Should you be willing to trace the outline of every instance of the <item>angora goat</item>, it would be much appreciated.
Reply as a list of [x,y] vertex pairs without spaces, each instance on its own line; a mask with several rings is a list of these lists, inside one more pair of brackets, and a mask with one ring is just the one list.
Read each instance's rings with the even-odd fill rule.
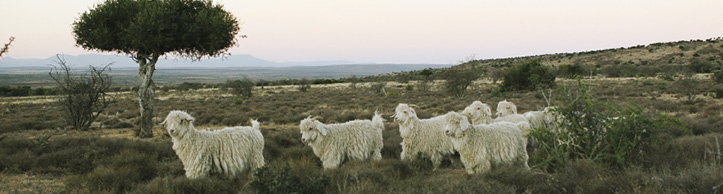
[[532,128],[547,127],[551,129],[554,124],[559,118],[556,118],[558,114],[554,111],[555,107],[547,107],[540,111],[530,111],[523,114],[523,115],[530,123],[532,127]]
[[515,104],[506,100],[498,102],[498,103],[496,111],[497,117],[502,117],[513,114],[517,114],[517,108]]
[[193,179],[207,176],[211,173],[224,175],[228,177],[233,177],[241,173],[248,171],[252,171],[265,165],[263,154],[264,140],[259,128],[259,122],[252,120],[252,127],[241,126],[233,127],[229,127],[219,130],[210,131],[204,130],[196,130],[193,125],[194,118],[186,112],[175,110],[170,112],[166,118],[161,124],[165,124],[168,132],[172,138],[173,144],[173,148],[183,164],[186,176]]
[[492,120],[491,115],[492,117],[491,109],[488,105],[479,101],[475,101],[467,107],[462,111],[462,114],[466,116],[470,119],[472,124],[476,125],[481,124],[487,124],[491,122],[492,122]]
[[[475,101],[467,107],[462,111],[462,115],[466,116],[471,120],[471,124],[475,125],[484,124],[488,124],[496,122],[500,122],[504,121],[519,124],[522,130],[526,130],[531,128],[527,118],[521,115],[512,113],[504,116],[498,117],[494,119],[491,118],[491,110],[488,105],[483,103],[479,101]],[[511,102],[504,101],[499,103],[510,104]],[[502,105],[502,107],[508,106],[510,105]],[[506,107],[502,109],[508,110]],[[516,111],[516,107],[514,110]],[[500,107],[500,105],[497,106]]]
[[406,104],[400,104],[396,107],[395,114],[392,116],[399,125],[400,133],[403,140],[401,144],[402,146],[401,159],[405,161],[415,160],[420,153],[426,157],[430,158],[435,169],[441,164],[443,157],[454,154],[454,149],[450,138],[439,134],[444,127],[445,123],[443,116],[434,117],[429,119],[419,119],[416,114],[415,110]]
[[325,124],[313,118],[306,118],[300,122],[300,128],[302,136],[301,141],[309,145],[312,149],[315,155],[319,157],[322,162],[325,169],[332,169],[338,167],[345,159],[361,161],[372,159],[373,160],[381,160],[381,150],[383,146],[382,132],[384,128],[383,119],[379,114],[375,113],[375,116],[371,120],[357,120],[336,124]]
[[460,153],[460,158],[468,174],[481,173],[488,171],[493,165],[512,164],[517,164],[529,170],[528,159],[526,148],[527,141],[522,132],[516,124],[505,122],[499,122],[490,124],[472,125],[468,122],[467,118],[458,113],[450,112],[444,116],[446,124],[443,134],[439,134],[439,136],[450,136],[455,149]]

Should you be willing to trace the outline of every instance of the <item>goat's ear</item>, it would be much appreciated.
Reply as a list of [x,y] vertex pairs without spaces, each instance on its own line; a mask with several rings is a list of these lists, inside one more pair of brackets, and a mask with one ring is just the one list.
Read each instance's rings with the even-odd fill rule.
[[409,116],[412,117],[417,117],[416,112],[412,109],[410,109],[409,114],[410,112]]
[[320,133],[324,136],[328,135],[327,134],[327,131],[325,129],[322,125],[318,125],[317,130],[319,130]]
[[463,118],[460,122],[460,124],[462,131],[466,131],[470,126],[470,124],[467,119],[468,118],[464,117]]

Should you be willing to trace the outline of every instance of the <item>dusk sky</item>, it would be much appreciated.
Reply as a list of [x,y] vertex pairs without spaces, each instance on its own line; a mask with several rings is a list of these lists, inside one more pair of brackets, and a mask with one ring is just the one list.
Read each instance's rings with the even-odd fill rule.
[[[278,0],[227,0],[216,1],[237,17],[242,24],[240,34],[249,36],[239,40],[239,46],[230,50],[231,54],[249,54],[262,59],[280,62],[318,61],[329,60],[345,60],[362,63],[456,63],[472,56],[478,59],[500,58],[615,48],[660,42],[710,38],[723,36],[723,1],[717,0],[543,0],[362,0],[312,0],[300,1]],[[0,43],[6,43],[11,35],[17,39],[4,57],[21,58],[46,58],[59,54],[74,55],[92,53],[75,46],[70,26],[79,15],[102,1],[94,0],[0,0]]]

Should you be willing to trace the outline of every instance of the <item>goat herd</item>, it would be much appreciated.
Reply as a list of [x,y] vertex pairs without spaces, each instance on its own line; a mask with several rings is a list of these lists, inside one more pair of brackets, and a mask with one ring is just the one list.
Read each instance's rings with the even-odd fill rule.
[[[401,157],[403,161],[416,160],[420,155],[431,160],[435,170],[441,163],[442,159],[453,155],[455,151],[459,153],[461,161],[469,174],[485,172],[493,165],[512,164],[529,169],[527,149],[528,139],[524,136],[533,128],[551,125],[557,119],[550,106],[541,111],[532,111],[522,114],[517,114],[517,108],[513,103],[505,100],[498,103],[496,118],[492,118],[490,106],[479,101],[475,101],[460,113],[453,112],[427,119],[419,119],[412,105],[400,104],[395,108],[395,113],[392,117],[399,125],[400,134],[403,139]],[[264,142],[257,120],[251,120],[252,127],[243,126],[229,127],[219,130],[196,130],[193,125],[194,118],[186,112],[176,110],[170,112],[163,122],[173,141],[173,148],[184,165],[185,174],[189,178],[206,177],[212,172],[232,177],[265,165],[263,154]],[[383,143],[382,132],[384,128],[384,119],[377,112],[371,120],[356,120],[343,123],[325,124],[310,116],[300,121],[301,141],[312,148],[315,155],[319,157],[325,169],[334,169],[346,160],[364,161],[369,160],[380,160]]]

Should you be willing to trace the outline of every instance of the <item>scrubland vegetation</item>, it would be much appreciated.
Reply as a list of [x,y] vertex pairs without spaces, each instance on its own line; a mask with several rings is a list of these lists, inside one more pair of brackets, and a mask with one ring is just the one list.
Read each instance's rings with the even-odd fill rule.
[[[355,78],[353,83],[255,86],[252,95],[239,95],[241,91],[222,87],[191,87],[166,86],[157,91],[155,123],[159,123],[169,111],[177,109],[185,110],[196,117],[195,126],[200,129],[249,124],[249,119],[259,119],[265,141],[264,156],[268,164],[251,175],[230,179],[215,176],[192,180],[184,176],[183,166],[171,147],[171,139],[159,125],[154,127],[154,138],[142,140],[133,136],[140,123],[136,92],[117,91],[117,102],[108,106],[88,131],[67,130],[60,105],[54,102],[55,96],[7,97],[0,98],[0,190],[7,193],[37,192],[42,193],[717,193],[723,192],[723,141],[723,105],[718,57],[711,62],[711,73],[685,74],[675,70],[667,70],[657,73],[614,76],[601,73],[609,64],[597,67],[580,64],[584,71],[574,64],[567,66],[550,66],[543,60],[544,69],[557,77],[553,83],[546,82],[543,75],[534,81],[544,84],[527,88],[503,89],[507,78],[499,78],[502,82],[493,83],[493,78],[480,69],[480,79],[471,82],[462,95],[452,94],[443,80],[432,81],[442,70],[407,80],[386,76],[373,77],[379,80],[394,78],[389,81],[368,82],[368,78]],[[323,170],[321,162],[308,147],[301,143],[298,122],[310,115],[321,116],[324,123],[344,122],[355,119],[370,119],[376,110],[389,117],[398,103],[417,104],[417,116],[425,118],[461,110],[475,100],[493,105],[504,99],[516,103],[519,112],[536,110],[549,104],[541,88],[553,95],[549,105],[560,106],[560,114],[573,121],[561,124],[568,132],[553,134],[541,129],[534,130],[531,134],[537,141],[537,146],[529,148],[531,171],[512,166],[499,166],[484,174],[467,175],[460,161],[445,160],[439,169],[434,170],[429,159],[406,163],[399,160],[401,139],[397,124],[387,119],[383,136],[382,161],[348,162],[333,170]],[[696,48],[685,47],[687,53]],[[686,68],[687,63],[674,68]],[[654,63],[646,66],[658,68]]]

